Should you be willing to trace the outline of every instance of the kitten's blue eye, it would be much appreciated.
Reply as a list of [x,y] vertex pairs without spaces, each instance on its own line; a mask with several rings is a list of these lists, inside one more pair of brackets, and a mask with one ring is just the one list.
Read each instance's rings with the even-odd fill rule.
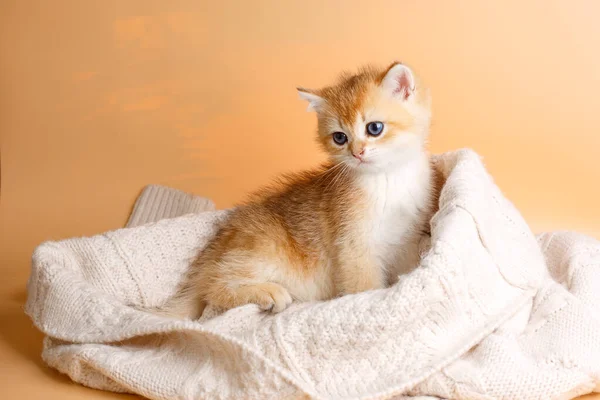
[[334,132],[332,136],[333,136],[333,140],[336,144],[341,145],[345,144],[348,140],[347,135],[342,132]]
[[366,128],[367,132],[368,135],[373,136],[378,136],[382,133],[384,126],[383,122],[378,121],[374,121],[367,124]]

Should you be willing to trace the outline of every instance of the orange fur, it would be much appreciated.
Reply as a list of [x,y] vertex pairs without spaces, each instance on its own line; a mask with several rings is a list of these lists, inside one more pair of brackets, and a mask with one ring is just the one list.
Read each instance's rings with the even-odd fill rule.
[[[199,317],[207,303],[226,309],[250,303],[258,304],[262,309],[278,312],[286,308],[293,299],[298,301],[325,300],[344,294],[380,288],[394,281],[384,256],[373,251],[373,243],[381,239],[371,237],[379,225],[373,226],[374,217],[391,210],[397,213],[404,212],[404,202],[393,210],[384,202],[388,183],[370,185],[393,168],[401,169],[404,162],[416,170],[408,174],[413,186],[422,193],[414,211],[406,212],[408,221],[404,236],[395,241],[414,247],[416,238],[426,230],[432,203],[429,167],[412,160],[427,159],[424,147],[428,129],[429,107],[427,93],[418,86],[413,92],[409,103],[390,95],[382,89],[382,82],[395,63],[387,69],[366,68],[354,75],[346,75],[335,85],[316,91],[303,90],[318,106],[318,140],[331,159],[329,163],[317,169],[285,177],[272,187],[261,190],[244,203],[235,208],[191,268],[179,292],[165,307],[164,312],[194,318]],[[379,138],[367,137],[356,131],[365,128],[358,121],[366,120],[371,114],[386,124],[386,133]],[[393,249],[397,259],[415,266],[415,249]],[[352,153],[374,149],[374,164],[355,162]],[[350,140],[344,145],[337,145],[332,140],[333,131],[344,131]],[[382,161],[378,164],[377,151],[385,151]],[[394,151],[401,153],[397,158]]]

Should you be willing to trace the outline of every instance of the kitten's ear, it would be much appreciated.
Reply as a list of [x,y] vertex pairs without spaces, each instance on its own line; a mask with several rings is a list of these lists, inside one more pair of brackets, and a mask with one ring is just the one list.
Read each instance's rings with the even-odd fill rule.
[[400,63],[397,62],[392,64],[385,73],[381,84],[384,90],[393,96],[402,100],[408,99],[415,91],[415,81],[413,73],[410,68]]
[[319,111],[323,105],[325,101],[322,97],[318,95],[315,91],[299,87],[297,88],[300,98],[309,102],[308,106],[307,111]]

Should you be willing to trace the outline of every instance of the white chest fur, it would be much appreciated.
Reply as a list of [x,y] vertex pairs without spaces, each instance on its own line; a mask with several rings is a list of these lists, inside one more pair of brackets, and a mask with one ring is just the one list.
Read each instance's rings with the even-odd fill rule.
[[424,223],[428,217],[429,201],[431,190],[431,175],[428,157],[424,155],[394,169],[376,174],[365,175],[361,180],[361,185],[367,196],[367,211],[364,222],[364,234],[370,245],[371,254],[389,274],[394,275],[405,272],[412,267],[418,258],[418,241]]

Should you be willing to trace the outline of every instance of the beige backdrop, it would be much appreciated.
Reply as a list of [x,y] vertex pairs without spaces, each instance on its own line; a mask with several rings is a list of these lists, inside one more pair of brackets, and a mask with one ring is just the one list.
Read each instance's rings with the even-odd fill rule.
[[445,1],[243,1],[130,1],[3,0],[0,5],[0,117],[2,177],[0,249],[3,278],[0,287],[0,359],[2,388],[34,398],[41,394],[62,399],[109,396],[72,385],[40,366],[41,338],[21,312],[31,251],[41,241],[95,233],[122,226],[140,189],[147,183],[165,184],[215,199],[218,207],[227,207],[280,172],[306,168],[323,160],[313,140],[315,118],[297,97],[295,86],[318,87],[331,81],[342,69],[352,69],[367,62],[386,64],[396,59],[411,64],[431,87],[434,98],[433,152],[470,146],[480,152],[506,195],[516,203],[535,230],[572,228],[600,237],[600,201],[598,151],[600,144],[600,43],[600,2],[543,0],[490,2],[477,0]]

